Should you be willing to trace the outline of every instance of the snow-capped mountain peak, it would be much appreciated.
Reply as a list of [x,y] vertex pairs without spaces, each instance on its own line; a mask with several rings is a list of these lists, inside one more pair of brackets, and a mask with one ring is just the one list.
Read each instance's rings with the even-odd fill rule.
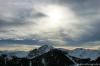
[[100,58],[100,51],[98,50],[92,50],[80,48],[77,48],[69,52],[69,55],[75,57],[79,58],[84,59],[88,58],[92,60],[96,60],[99,56]]
[[42,45],[44,46],[39,47],[41,48],[35,49],[31,51],[30,52],[28,56],[28,58],[31,58],[29,59],[34,58],[43,54],[48,52],[53,49],[54,49],[54,47],[50,45]]
[[39,51],[44,53],[49,51],[54,48],[53,46],[49,45],[44,45],[38,49]]

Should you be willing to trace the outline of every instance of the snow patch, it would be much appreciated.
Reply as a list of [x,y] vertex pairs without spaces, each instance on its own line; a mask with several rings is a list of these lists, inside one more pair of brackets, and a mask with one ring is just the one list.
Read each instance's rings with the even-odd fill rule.
[[68,53],[71,57],[72,56],[83,59],[90,58],[92,60],[96,60],[99,56],[100,58],[100,51],[98,50],[92,50],[80,48],[76,48],[78,49],[73,50]]

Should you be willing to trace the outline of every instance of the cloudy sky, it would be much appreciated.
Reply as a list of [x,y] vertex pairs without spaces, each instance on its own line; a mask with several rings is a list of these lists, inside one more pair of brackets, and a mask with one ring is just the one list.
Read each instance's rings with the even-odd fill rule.
[[0,50],[4,50],[13,49],[18,50],[22,49],[26,50],[40,46],[46,44],[50,44],[56,47],[65,47],[69,48],[69,47],[73,48],[75,47],[94,48],[99,48],[100,46],[100,32],[99,28],[100,22],[100,7],[99,9],[100,4],[100,0],[0,0]]

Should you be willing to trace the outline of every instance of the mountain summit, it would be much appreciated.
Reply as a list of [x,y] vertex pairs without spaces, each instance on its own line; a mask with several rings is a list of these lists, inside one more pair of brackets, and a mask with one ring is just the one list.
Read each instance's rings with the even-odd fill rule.
[[31,58],[29,59],[34,58],[48,52],[53,49],[54,49],[54,47],[50,45],[45,45],[41,46],[41,47],[37,49],[33,49],[33,50],[29,52],[28,58]]

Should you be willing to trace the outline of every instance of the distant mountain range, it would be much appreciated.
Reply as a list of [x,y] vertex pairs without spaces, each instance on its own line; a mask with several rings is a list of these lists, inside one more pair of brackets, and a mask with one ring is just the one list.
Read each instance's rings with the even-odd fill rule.
[[39,48],[38,49],[34,49],[28,52],[29,51],[2,51],[1,50],[0,55],[6,54],[4,55],[11,56],[15,56],[21,58],[25,57],[29,58],[33,58],[48,52],[53,49],[57,49],[62,51],[68,53],[68,55],[75,57],[84,59],[89,58],[92,60],[94,60],[98,58],[99,56],[100,58],[100,50],[94,50],[81,48],[77,48],[73,50],[69,50],[61,48],[54,48],[53,46],[49,45],[44,45]]
[[[20,59],[20,61],[18,60],[20,63],[23,59],[27,59],[27,62],[31,60],[33,63],[34,61],[33,66],[36,64],[37,64],[36,66],[38,66],[38,63],[39,64],[43,63],[48,65],[47,66],[51,65],[49,64],[53,65],[57,65],[58,64],[59,66],[60,62],[62,62],[62,66],[65,66],[63,65],[67,63],[66,62],[73,64],[82,63],[98,63],[96,62],[100,63],[100,50],[94,50],[81,48],[77,48],[73,50],[71,50],[60,48],[54,48],[53,46],[49,45],[44,45],[40,47],[41,48],[30,50],[32,51],[1,51],[0,54],[0,60],[3,56],[4,59],[6,56],[7,61],[11,62],[9,61],[12,60],[10,61],[14,60],[16,57],[16,59]],[[52,62],[53,61],[55,62]],[[40,66],[42,65],[39,65]]]

